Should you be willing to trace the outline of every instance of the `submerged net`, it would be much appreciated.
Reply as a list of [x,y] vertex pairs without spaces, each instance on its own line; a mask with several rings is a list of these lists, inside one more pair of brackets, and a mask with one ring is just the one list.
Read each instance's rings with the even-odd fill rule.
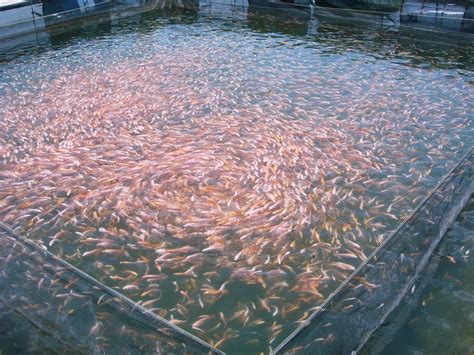
[[368,350],[367,346],[376,347],[373,338],[378,332],[382,332],[393,311],[399,306],[405,296],[414,296],[417,290],[423,283],[423,275],[433,252],[446,231],[469,199],[473,189],[473,147],[466,155],[423,201],[405,221],[391,234],[353,274],[332,293],[330,297],[275,350],[275,354],[298,353],[316,354],[320,353],[341,354]]
[[[221,353],[208,344],[142,307],[119,293],[105,286],[93,278],[25,238],[17,235],[5,225],[0,224],[0,322],[9,326],[2,333],[0,340],[23,339],[29,340],[21,345],[22,350],[34,353],[48,351],[54,353],[109,353],[120,354],[149,353],[184,354]],[[12,344],[14,350],[16,345]]]
[[[227,31],[227,24],[203,36],[200,17],[193,14],[160,31],[168,20],[133,19],[147,35],[135,38],[136,27],[107,20],[105,34],[93,32],[93,38],[112,38],[131,32],[130,39],[113,46],[99,40],[81,48],[67,45],[63,50],[79,50],[85,62],[56,60],[54,67],[48,57],[39,57],[33,72],[15,64],[7,79],[7,91],[1,110],[5,116],[0,159],[6,164],[0,173],[0,218],[21,234],[45,244],[50,250],[109,285],[159,314],[229,352],[247,345],[249,351],[277,344],[303,315],[299,312],[320,301],[348,276],[380,230],[392,229],[406,209],[438,174],[433,161],[444,163],[460,146],[459,132],[469,132],[465,94],[467,86],[442,82],[411,70],[410,85],[400,86],[399,69],[377,70],[384,75],[375,78],[367,63],[367,44],[351,44],[358,54],[347,62],[337,50],[327,63],[312,52],[299,52],[305,39],[296,37],[290,24],[261,29],[262,15],[253,16],[242,38],[241,31]],[[353,37],[334,35],[332,29],[322,42],[321,53],[338,46],[339,37],[352,43]],[[262,34],[276,31],[291,40],[282,53],[272,35],[262,42]],[[406,99],[418,77],[419,90],[430,95],[409,95],[417,100]],[[426,116],[420,109],[433,102],[433,112]],[[392,52],[394,42],[390,39],[382,52]],[[441,88],[454,90],[447,101]],[[325,69],[313,76],[307,67]],[[265,56],[272,59],[268,66],[260,65]],[[449,122],[441,117],[458,117],[459,121]],[[352,59],[362,63],[353,71]],[[361,244],[351,248],[350,239]],[[340,88],[341,79],[345,84],[347,91]],[[416,181],[423,173],[425,181]]]

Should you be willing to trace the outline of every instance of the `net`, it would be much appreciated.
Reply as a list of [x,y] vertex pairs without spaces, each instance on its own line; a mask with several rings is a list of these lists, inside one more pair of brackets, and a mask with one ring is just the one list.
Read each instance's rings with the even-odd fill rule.
[[429,264],[430,257],[445,233],[469,199],[473,189],[472,181],[474,156],[472,147],[467,154],[391,235],[337,288],[313,314],[309,317],[275,350],[274,354],[301,353],[314,354],[331,353],[346,353],[357,352],[380,347],[374,340],[383,338],[376,334],[382,332],[391,316],[406,296],[414,296],[422,287]]
[[32,352],[73,353],[129,353],[203,354],[207,353],[220,354],[220,351],[113,290],[27,239],[17,235],[7,226],[0,224],[0,321],[4,324],[8,324],[8,328],[1,332],[3,341],[10,335],[12,339],[29,339],[22,346],[24,351]]

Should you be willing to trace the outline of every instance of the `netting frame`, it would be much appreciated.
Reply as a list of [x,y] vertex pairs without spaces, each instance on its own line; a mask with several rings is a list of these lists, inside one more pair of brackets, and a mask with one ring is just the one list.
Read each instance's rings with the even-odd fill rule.
[[52,253],[42,246],[29,239],[18,234],[4,223],[0,222],[0,232],[19,243],[24,245],[45,257],[49,261],[58,265],[74,275],[84,280],[90,284],[92,288],[100,289],[103,293],[108,295],[114,300],[130,308],[132,312],[137,313],[145,319],[149,323],[159,326],[171,329],[175,333],[189,342],[194,343],[207,350],[207,354],[223,354],[225,353],[196,336],[156,314],[117,291],[102,283],[93,277],[78,268]]
[[[311,313],[309,317],[305,320],[286,338],[272,351],[272,355],[300,352],[288,350],[290,344],[316,321],[323,317],[339,299],[344,291],[350,287],[350,283],[360,274],[363,269],[371,266],[371,263],[375,261],[381,252],[385,250],[385,247],[396,241],[399,236],[403,233],[408,226],[416,221],[418,215],[436,196],[444,186],[447,186],[450,182],[456,178],[456,171],[462,168],[464,164],[471,163],[471,174],[474,157],[474,147],[471,147],[457,163],[438,183],[400,224],[396,229],[392,231],[372,253],[318,306],[316,310]],[[471,179],[468,190],[465,194],[451,210],[447,218],[440,229],[439,235],[433,237],[434,239],[427,252],[423,257],[416,269],[420,274],[427,265],[428,260],[446,232],[468,201],[474,191],[474,181]],[[400,304],[407,293],[412,290],[417,279],[415,277],[405,285],[393,307],[390,307],[384,316],[383,321],[387,319]],[[374,328],[362,337],[358,347],[352,350],[356,352],[362,350],[369,341],[372,335],[378,328]]]

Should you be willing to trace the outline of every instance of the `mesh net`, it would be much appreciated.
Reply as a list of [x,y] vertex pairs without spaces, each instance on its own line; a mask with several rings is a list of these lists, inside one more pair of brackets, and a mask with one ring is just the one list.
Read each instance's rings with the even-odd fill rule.
[[16,234],[6,226],[0,224],[0,321],[8,329],[0,330],[2,343],[6,344],[10,339],[28,339],[24,344],[10,344],[12,350],[21,346],[21,350],[30,352],[77,353],[149,353],[184,354],[221,353],[208,344],[142,307],[119,293],[103,285],[96,280],[28,240]]
[[345,280],[331,296],[275,350],[275,354],[292,353],[306,353],[310,354],[331,353],[349,353],[356,351],[367,350],[369,346],[375,346],[373,339],[386,326],[391,314],[400,304],[406,295],[413,296],[421,288],[431,255],[446,231],[467,202],[473,190],[473,147],[466,155],[423,201],[405,221],[376,249],[366,261],[359,266],[349,278]]

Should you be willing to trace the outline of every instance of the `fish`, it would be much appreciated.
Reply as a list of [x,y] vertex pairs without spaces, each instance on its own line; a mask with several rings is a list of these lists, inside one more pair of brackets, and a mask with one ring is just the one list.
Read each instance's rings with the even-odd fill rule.
[[[53,82],[35,72],[39,90],[31,88],[25,79],[30,73],[17,74],[26,88],[21,93],[12,85],[0,99],[0,157],[0,219],[59,254],[65,253],[69,262],[93,271],[101,281],[130,295],[136,301],[191,331],[195,327],[201,336],[219,346],[245,333],[250,326],[272,341],[282,331],[281,324],[301,321],[308,310],[315,310],[331,291],[329,286],[344,280],[384,237],[425,195],[427,179],[463,150],[460,142],[470,135],[466,90],[448,85],[441,95],[433,95],[433,86],[415,72],[404,96],[395,88],[405,83],[379,72],[362,79],[343,68],[342,74],[354,94],[342,95],[341,76],[334,78],[331,64],[319,74],[294,75],[295,71],[257,68],[262,78],[254,83],[244,68],[250,59],[229,55],[236,41],[217,36],[217,43],[202,35],[201,43],[213,44],[211,51],[177,45],[172,52],[151,53],[140,61],[121,59],[113,64],[98,64],[99,54],[87,66],[42,68],[48,73],[56,69]],[[60,285],[61,273],[55,278],[34,279],[31,284],[39,292]],[[52,298],[67,305],[79,298],[63,290]],[[354,281],[368,290],[379,286],[374,281],[358,277]],[[221,73],[214,72],[218,58],[234,64]],[[211,318],[198,318],[213,307],[220,311]],[[158,308],[160,298],[175,304],[166,309]],[[276,44],[265,38],[263,44],[292,46],[288,40]],[[234,294],[248,296],[248,300],[235,302]],[[300,65],[291,58],[285,57],[284,65]],[[412,90],[423,82],[432,90]],[[448,112],[459,119],[451,120],[444,117]],[[96,303],[109,302],[104,295]],[[176,62],[175,51],[184,59]],[[91,335],[99,334],[101,325]]]

